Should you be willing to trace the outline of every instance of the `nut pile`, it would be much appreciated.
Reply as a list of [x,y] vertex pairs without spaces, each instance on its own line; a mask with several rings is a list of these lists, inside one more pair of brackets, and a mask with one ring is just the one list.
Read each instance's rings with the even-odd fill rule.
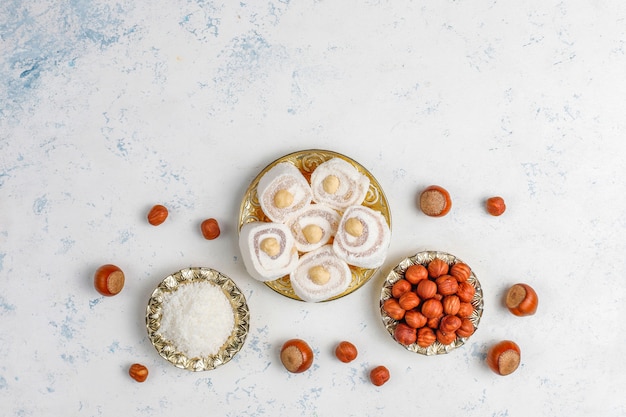
[[475,310],[471,302],[477,290],[470,281],[471,269],[466,263],[458,262],[450,265],[442,259],[435,258],[427,264],[417,264],[409,266],[404,272],[403,277],[395,282],[391,288],[391,297],[383,301],[382,308],[387,315],[398,322],[393,335],[396,341],[405,346],[417,343],[418,347],[427,348],[437,341],[443,345],[450,345],[458,338],[466,338],[472,335],[476,329],[470,318]]

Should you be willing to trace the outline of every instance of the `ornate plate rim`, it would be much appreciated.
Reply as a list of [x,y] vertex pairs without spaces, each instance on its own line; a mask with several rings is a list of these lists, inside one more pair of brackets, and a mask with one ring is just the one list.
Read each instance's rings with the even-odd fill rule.
[[[450,265],[455,263],[464,262],[459,258],[446,252],[429,250],[431,251],[422,251],[401,260],[389,273],[385,279],[381,289],[379,307],[382,320],[387,331],[394,341],[409,351],[428,356],[444,354],[448,353],[465,344],[469,337],[463,338],[459,337],[452,343],[448,345],[443,345],[439,341],[435,341],[432,345],[426,348],[421,347],[416,343],[406,346],[401,344],[394,339],[394,332],[398,322],[387,315],[383,308],[383,304],[385,300],[391,297],[391,288],[395,282],[400,279],[408,267],[414,264],[429,262],[435,258],[439,258],[445,261]],[[484,305],[482,286],[470,266],[471,273],[468,281],[474,285],[476,291],[471,303],[474,307],[474,311],[470,319],[474,325],[474,329],[477,329],[483,313]]]
[[[244,224],[248,222],[263,219],[253,215],[248,206],[258,204],[256,197],[256,188],[261,177],[270,169],[277,164],[283,162],[293,162],[308,156],[317,156],[324,161],[336,157],[340,158],[352,164],[360,172],[367,176],[370,180],[370,187],[363,205],[370,207],[376,206],[388,223],[390,230],[392,225],[391,214],[388,201],[381,186],[372,173],[359,163],[346,155],[333,151],[321,149],[308,149],[290,153],[276,159],[261,170],[251,182],[244,194],[240,207],[238,223],[238,234]],[[380,268],[367,269],[349,265],[352,272],[352,280],[347,290],[322,302],[332,301],[345,296],[355,291],[367,283]],[[295,300],[302,301],[293,291],[287,275],[272,281],[264,282],[267,287],[284,296]],[[308,171],[304,170],[301,165],[295,164],[307,178],[312,170]],[[260,211],[260,206],[256,209]]]
[[[244,295],[233,280],[220,272],[208,267],[188,267],[180,270],[164,278],[155,289],[150,297],[146,311],[146,326],[149,338],[159,355],[178,368],[194,371],[212,370],[228,362],[240,351],[244,344],[249,328],[249,310]],[[162,337],[159,331],[162,315],[163,294],[175,291],[182,285],[193,282],[200,282],[206,281],[220,287],[230,301],[235,318],[235,323],[231,335],[216,354],[199,357],[188,357],[183,352],[177,351],[174,343]]]

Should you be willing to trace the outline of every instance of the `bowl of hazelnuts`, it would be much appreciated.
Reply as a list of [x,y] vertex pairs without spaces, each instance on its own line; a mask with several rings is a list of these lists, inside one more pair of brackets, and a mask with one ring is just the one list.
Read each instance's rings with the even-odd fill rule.
[[434,355],[445,354],[463,345],[477,330],[483,311],[483,297],[482,288],[472,269],[464,262],[455,256],[445,252],[435,251],[423,251],[404,259],[389,272],[382,286],[380,300],[380,310],[383,324],[393,339],[408,350],[425,355]]

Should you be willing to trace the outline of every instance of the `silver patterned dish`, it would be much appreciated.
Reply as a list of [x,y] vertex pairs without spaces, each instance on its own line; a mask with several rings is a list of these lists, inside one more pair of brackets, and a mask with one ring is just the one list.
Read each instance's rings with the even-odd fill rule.
[[[391,336],[395,341],[394,334],[395,328],[399,322],[387,315],[383,308],[384,301],[392,297],[391,292],[393,284],[404,277],[404,273],[411,265],[420,264],[425,266],[435,258],[439,258],[445,261],[449,266],[463,261],[453,255],[445,252],[435,251],[423,251],[404,259],[390,271],[383,284],[380,297],[380,311],[383,323],[386,329]],[[450,344],[444,345],[438,341],[426,348],[420,346],[416,343],[409,345],[401,345],[410,351],[429,356],[434,355],[445,354],[463,345],[469,338],[458,337]],[[483,299],[483,293],[481,285],[472,270],[468,281],[476,290],[471,303],[474,308],[472,315],[469,318],[473,324],[476,331],[482,316],[484,304]]]
[[[159,284],[150,297],[146,312],[146,325],[149,338],[159,355],[177,367],[191,371],[200,371],[211,370],[230,361],[243,347],[249,328],[249,310],[244,295],[232,280],[218,271],[209,268],[199,267],[192,267],[177,272],[168,276]],[[176,292],[180,287],[189,283],[202,281],[218,286],[230,301],[234,315],[234,326],[231,334],[216,354],[200,357],[189,357],[177,350],[175,341],[165,339],[159,332],[162,316],[163,297],[165,293]]]
[[[321,163],[333,158],[340,158],[350,163],[360,172],[368,177],[370,181],[370,186],[362,205],[378,211],[383,215],[391,229],[391,215],[388,203],[382,188],[373,175],[361,165],[347,156],[332,151],[312,149],[295,152],[284,156],[276,160],[263,169],[250,184],[241,203],[239,219],[239,229],[246,223],[254,221],[269,221],[261,209],[257,194],[257,188],[259,181],[264,174],[276,165],[283,162],[289,162],[295,165],[301,172],[308,182],[312,173]],[[358,267],[350,265],[352,279],[348,288],[342,293],[325,301],[334,300],[349,294],[361,287],[375,274],[378,268],[372,269]],[[291,286],[288,275],[275,280],[264,282],[266,286],[278,293],[290,298],[301,301]]]

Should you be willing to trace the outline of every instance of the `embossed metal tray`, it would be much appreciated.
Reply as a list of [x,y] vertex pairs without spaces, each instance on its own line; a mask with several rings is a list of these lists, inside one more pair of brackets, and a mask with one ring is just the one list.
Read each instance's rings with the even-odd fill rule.
[[[295,165],[309,182],[312,172],[322,163],[333,158],[340,158],[350,163],[360,172],[368,177],[370,181],[370,186],[362,205],[378,211],[382,214],[391,229],[391,215],[387,199],[380,185],[373,175],[359,163],[344,155],[332,151],[312,149],[295,152],[284,156],[276,160],[263,169],[251,183],[248,188],[241,203],[239,219],[239,230],[243,224],[254,221],[270,221],[263,212],[258,201],[257,192],[258,183],[261,177],[274,166],[283,162],[289,162]],[[343,297],[353,292],[365,284],[376,272],[379,268],[371,269],[357,267],[350,265],[352,276],[351,284],[344,292],[325,301],[329,301]],[[296,300],[302,300],[293,292],[288,275],[276,280],[265,282],[268,287],[280,294]]]
[[[200,371],[211,370],[230,361],[243,347],[249,328],[249,311],[244,295],[231,279],[219,272],[210,268],[193,267],[191,268],[183,269],[165,278],[154,290],[149,300],[146,312],[146,325],[149,338],[159,355],[177,367],[191,371]],[[159,332],[162,316],[163,294],[177,291],[181,286],[190,283],[203,281],[219,286],[230,301],[234,315],[234,325],[231,335],[216,354],[202,357],[189,357],[177,350],[175,341],[165,339]]]
[[[445,252],[435,251],[423,251],[404,259],[390,271],[383,284],[380,297],[380,311],[383,323],[386,329],[395,342],[394,333],[396,327],[399,322],[387,315],[383,308],[384,301],[392,297],[391,292],[393,284],[404,277],[404,273],[411,265],[420,264],[425,266],[437,257],[447,262],[449,266],[463,261],[453,255]],[[406,346],[399,343],[400,345],[413,352],[429,356],[434,355],[445,354],[463,345],[470,337],[465,338],[457,337],[455,341],[448,345],[443,345],[438,340],[428,347],[424,348],[415,343]],[[470,318],[476,331],[482,316],[484,304],[482,287],[472,269],[468,282],[472,284],[476,291],[471,303],[475,309]]]

